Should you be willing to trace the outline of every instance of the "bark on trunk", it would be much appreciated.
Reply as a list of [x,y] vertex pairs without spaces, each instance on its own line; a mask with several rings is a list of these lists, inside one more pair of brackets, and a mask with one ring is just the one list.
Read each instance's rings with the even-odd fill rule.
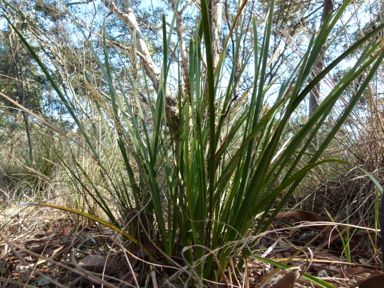
[[183,79],[185,87],[184,87],[187,94],[189,95],[190,93],[190,89],[189,76],[188,78],[189,72],[189,63],[188,54],[185,42],[184,35],[184,26],[182,18],[182,15],[184,11],[189,5],[187,5],[182,9],[179,11],[176,10],[176,1],[172,1],[172,7],[175,13],[177,13],[177,22],[176,31],[178,36],[179,42],[179,48],[181,59],[181,66],[183,74]]
[[[320,84],[319,84],[310,92],[309,107],[309,111],[308,116],[311,117],[319,105],[320,88]],[[324,0],[323,9],[320,27],[321,28],[328,14],[332,11],[333,11],[333,0]],[[320,51],[320,56],[317,63],[314,67],[314,69],[312,73],[312,79],[323,69],[324,63],[324,57],[325,47],[323,47]]]
[[18,115],[17,112],[13,113],[12,122],[9,132],[10,146],[9,144],[10,150],[9,152],[11,157],[10,158],[12,162],[14,160],[14,157],[11,156],[14,156],[15,147],[16,139],[16,130],[18,119]]

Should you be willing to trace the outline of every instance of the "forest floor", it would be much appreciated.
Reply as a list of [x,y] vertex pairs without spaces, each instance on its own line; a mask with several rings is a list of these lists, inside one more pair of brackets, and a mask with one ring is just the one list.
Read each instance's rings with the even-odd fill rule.
[[[151,251],[153,258],[148,257],[142,250],[133,244],[128,244],[119,233],[99,224],[62,211],[44,207],[28,206],[9,203],[3,203],[0,212],[0,287],[192,287],[185,270],[187,266],[172,266],[152,243],[145,243],[146,248]],[[280,213],[267,232],[260,235],[252,235],[251,231],[241,250],[230,259],[225,281],[217,282],[205,282],[207,287],[244,287],[248,288],[267,287],[282,288],[305,287],[322,287],[308,280],[312,275],[336,287],[384,288],[384,272],[379,237],[377,231],[362,227],[352,230],[340,225],[318,221],[318,217],[311,213],[300,211],[291,211],[286,213]],[[279,269],[271,262],[276,262],[292,266],[290,270]],[[251,251],[245,260],[240,251]],[[258,257],[271,260],[267,263]]]
[[[0,230],[1,287],[182,287],[184,272],[167,267],[165,261],[145,257],[136,247],[125,245],[122,236],[107,228],[76,218],[76,216],[46,208],[23,206],[2,210],[0,215],[1,231]],[[321,230],[313,224],[296,226],[297,215],[288,215],[274,222],[271,230],[259,237],[255,237],[249,241],[252,254],[282,263],[289,263],[293,270],[278,271],[275,266],[258,260],[251,256],[247,258],[247,265],[239,269],[243,257],[233,257],[226,273],[228,287],[319,287],[309,281],[302,273],[307,273],[325,281],[336,287],[352,287],[373,288],[384,287],[384,272],[380,258],[375,256],[369,243],[374,233],[367,231],[356,232],[349,240],[350,259],[345,259],[345,247],[339,235],[346,235],[343,231],[332,233],[328,232],[321,234]],[[212,283],[212,287],[225,287],[224,283]],[[333,231],[322,224],[326,231]]]

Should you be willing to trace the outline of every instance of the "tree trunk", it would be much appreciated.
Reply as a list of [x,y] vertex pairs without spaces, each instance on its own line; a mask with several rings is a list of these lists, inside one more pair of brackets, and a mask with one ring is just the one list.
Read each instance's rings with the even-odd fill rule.
[[[20,105],[25,106],[25,97],[24,84],[23,73],[20,61],[19,52],[19,46],[15,39],[16,39],[14,34],[12,30],[9,40],[12,56],[13,63],[12,65],[14,68],[16,78],[18,79],[17,84],[17,90],[19,97],[19,101]],[[29,155],[30,165],[34,164],[33,163],[33,156],[32,141],[29,126],[28,115],[22,110],[23,119],[25,124],[27,139],[28,139]]]
[[[176,2],[176,0],[172,0],[172,7],[175,13],[177,13],[176,22],[177,20],[176,31],[178,36],[179,42],[179,48],[181,59],[181,64],[183,75],[184,87],[185,92],[186,90],[187,97],[190,93],[189,72],[189,64],[188,53],[185,42],[184,35],[184,26],[182,18],[182,15],[185,10],[189,5],[188,4],[183,8],[179,11],[177,11]],[[182,93],[184,92],[183,90]]]
[[[309,111],[308,116],[311,117],[319,105],[320,87],[320,83],[310,92],[309,107]],[[324,64],[324,57],[325,47],[323,47],[320,51],[320,55],[319,55],[317,63],[314,67],[312,74],[312,79],[320,72],[322,71]],[[324,0],[323,5],[323,9],[320,27],[321,28],[328,14],[332,11],[333,11],[333,0]]]
[[9,152],[11,157],[10,158],[12,162],[14,159],[13,155],[14,157],[16,138],[16,129],[18,120],[18,116],[17,112],[14,112],[13,115],[12,120],[12,124],[10,125],[9,134],[10,145],[9,146],[10,150]]

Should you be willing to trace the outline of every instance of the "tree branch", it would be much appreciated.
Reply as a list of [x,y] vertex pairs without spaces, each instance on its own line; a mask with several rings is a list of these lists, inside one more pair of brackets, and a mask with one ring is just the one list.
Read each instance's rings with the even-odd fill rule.
[[[149,52],[148,46],[145,42],[132,7],[132,4],[130,0],[123,0],[124,8],[125,12],[121,11],[114,3],[108,0],[100,0],[104,5],[121,20],[127,25],[129,32],[132,36],[136,33],[136,48],[141,59],[145,71],[152,83],[155,90],[157,91],[159,90],[160,80],[161,75],[160,71],[153,61],[153,60]],[[166,95],[166,113],[168,117],[175,119],[178,115],[178,111],[177,104],[175,99],[167,88]]]

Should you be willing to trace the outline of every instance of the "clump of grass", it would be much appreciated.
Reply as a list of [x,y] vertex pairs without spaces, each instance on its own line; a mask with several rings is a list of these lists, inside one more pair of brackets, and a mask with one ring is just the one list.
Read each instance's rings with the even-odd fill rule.
[[[309,171],[322,164],[340,161],[333,159],[322,159],[321,156],[356,104],[384,58],[383,49],[379,44],[373,45],[373,40],[384,23],[358,41],[333,61],[312,80],[311,75],[318,57],[330,34],[350,1],[345,1],[335,15],[328,15],[321,29],[310,41],[303,57],[285,80],[280,79],[278,92],[270,99],[270,86],[264,82],[268,63],[274,2],[271,2],[261,43],[257,25],[253,20],[253,54],[254,84],[243,97],[244,107],[233,107],[232,95],[237,83],[232,76],[224,84],[222,67],[227,60],[224,47],[218,66],[214,65],[211,49],[210,21],[207,1],[201,1],[201,15],[200,28],[189,42],[189,68],[187,94],[182,98],[182,83],[177,83],[178,117],[168,117],[166,100],[169,68],[173,65],[167,54],[171,33],[163,29],[164,49],[161,83],[154,103],[149,103],[150,109],[149,115],[144,115],[138,96],[136,77],[129,78],[132,89],[132,94],[126,93],[118,77],[112,60],[104,44],[104,55],[99,55],[88,42],[107,86],[108,95],[100,95],[92,88],[93,78],[88,74],[84,84],[96,95],[94,104],[99,112],[100,126],[109,133],[111,139],[116,138],[122,164],[115,175],[110,173],[114,163],[104,157],[107,147],[103,147],[84,126],[75,110],[68,104],[70,100],[52,78],[46,66],[21,34],[13,27],[42,69],[76,124],[86,143],[86,148],[94,160],[105,185],[101,186],[75,158],[76,169],[67,164],[68,169],[83,191],[84,199],[91,199],[114,225],[122,227],[118,214],[122,216],[133,209],[140,215],[141,228],[134,236],[141,243],[152,242],[162,251],[165,261],[178,265],[182,264],[196,283],[200,284],[206,279],[225,281],[225,270],[231,258],[244,248],[242,241],[251,227],[254,234],[266,231],[273,218],[285,204]],[[309,120],[292,133],[288,139],[281,143],[288,123],[311,90],[335,67],[360,47],[362,51],[358,60],[329,93]],[[311,144],[344,91],[366,69],[370,71],[345,110],[340,113],[334,126],[317,139],[317,150]],[[120,210],[116,212],[110,203],[111,198],[115,201]],[[240,45],[242,34],[236,40],[236,45]],[[120,69],[129,69],[122,62]],[[250,57],[244,66],[251,65]],[[234,75],[235,67],[228,74]]]
[[24,201],[48,199],[53,197],[52,192],[56,189],[55,182],[60,177],[61,167],[59,160],[63,155],[64,151],[59,139],[55,139],[52,131],[48,129],[34,128],[32,125],[34,144],[37,148],[33,156],[32,160],[29,158],[28,151],[21,146],[22,139],[18,140],[19,146],[11,153],[7,152],[2,155],[3,163],[3,178],[5,183],[13,196],[13,201],[18,199]]

